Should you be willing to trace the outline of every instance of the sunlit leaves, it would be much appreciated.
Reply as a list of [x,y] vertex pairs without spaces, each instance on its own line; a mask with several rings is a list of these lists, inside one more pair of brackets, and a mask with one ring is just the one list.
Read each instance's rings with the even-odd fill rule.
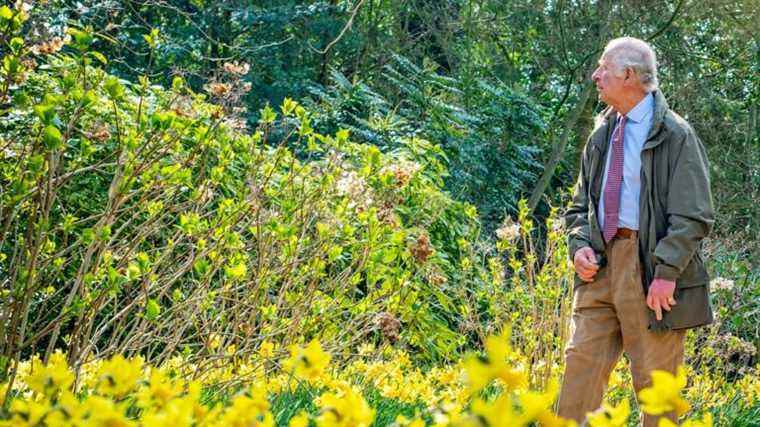
[[153,320],[157,319],[161,311],[161,307],[155,299],[152,298],[147,301],[145,311],[145,318],[148,320]]
[[158,28],[154,28],[149,32],[151,33],[143,35],[143,38],[148,45],[151,49],[155,49],[159,40],[159,29]]
[[260,119],[260,123],[265,124],[271,124],[275,121],[276,117],[276,114],[272,108],[268,105],[267,105],[262,109],[260,111],[261,116]]
[[109,97],[110,97],[114,100],[119,100],[123,97],[124,93],[124,87],[116,76],[109,76],[104,83],[104,88]]

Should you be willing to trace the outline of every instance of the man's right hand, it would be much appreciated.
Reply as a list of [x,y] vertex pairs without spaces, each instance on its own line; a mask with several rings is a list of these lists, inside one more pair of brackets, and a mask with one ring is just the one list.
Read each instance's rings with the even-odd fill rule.
[[574,255],[574,267],[576,272],[581,279],[586,282],[591,282],[593,279],[599,268],[596,259],[595,253],[593,249],[587,246],[577,250]]

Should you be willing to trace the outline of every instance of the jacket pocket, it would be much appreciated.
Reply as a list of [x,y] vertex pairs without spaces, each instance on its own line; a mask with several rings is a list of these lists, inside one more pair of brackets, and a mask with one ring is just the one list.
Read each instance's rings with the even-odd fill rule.
[[700,254],[696,252],[685,269],[683,271],[678,279],[677,278],[676,285],[677,289],[684,289],[699,286],[706,286],[709,282],[709,278]]

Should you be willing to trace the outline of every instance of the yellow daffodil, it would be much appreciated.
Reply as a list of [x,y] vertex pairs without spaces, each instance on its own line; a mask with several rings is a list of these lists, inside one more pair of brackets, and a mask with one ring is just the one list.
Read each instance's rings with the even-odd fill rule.
[[265,427],[274,426],[274,419],[272,415],[269,411],[269,405],[266,388],[263,384],[254,384],[250,391],[249,395],[240,395],[234,398],[230,406],[219,419],[218,426],[243,427]]
[[518,399],[521,409],[521,413],[518,419],[519,425],[527,425],[533,422],[537,422],[541,425],[547,427],[557,427],[566,425],[566,421],[553,413],[551,408],[555,400],[558,390],[558,386],[556,382],[552,382],[545,392],[538,392],[528,391],[518,395]]
[[146,386],[141,387],[137,394],[137,399],[138,405],[142,408],[156,407],[160,408],[166,405],[172,399],[179,396],[183,393],[183,389],[182,384],[173,382],[166,374],[163,370],[157,369],[151,369],[149,380]]
[[270,359],[274,356],[275,344],[269,341],[263,341],[260,345],[258,350],[258,354],[261,358],[266,359]]
[[302,411],[291,418],[289,422],[289,427],[308,427],[309,423],[309,416],[307,412]]
[[656,370],[652,372],[652,377],[653,385],[640,391],[639,396],[642,409],[645,413],[653,415],[660,415],[670,411],[674,411],[680,416],[690,408],[689,403],[680,397],[680,393],[686,384],[686,372],[683,367],[679,367],[676,377],[666,371]]
[[298,377],[310,381],[314,381],[320,378],[325,372],[331,358],[331,356],[323,350],[320,344],[317,340],[313,340],[304,348],[294,345],[290,347],[291,357],[284,362],[285,369],[293,373]]
[[10,419],[6,421],[0,420],[0,426],[4,427],[7,426],[21,427],[28,426],[30,427],[40,425],[42,421],[51,410],[49,402],[45,400],[38,402],[32,400],[14,399],[10,404]]
[[131,420],[125,415],[126,407],[124,404],[117,404],[109,398],[94,395],[88,397],[85,402],[86,409],[88,413],[88,425],[98,426],[121,427],[130,427],[136,425],[135,421]]
[[705,413],[702,419],[696,419],[688,420],[681,424],[681,427],[713,427],[713,416],[709,413]]
[[43,365],[35,363],[33,369],[26,378],[25,381],[29,388],[35,392],[45,396],[50,397],[57,395],[60,391],[69,389],[73,383],[74,379],[73,373],[69,370],[65,355],[60,352],[55,352],[50,358],[47,364]]
[[318,402],[320,413],[316,420],[317,427],[369,427],[374,420],[375,412],[367,403],[361,395],[351,387],[343,387],[336,392],[329,392],[320,396]]
[[630,414],[630,405],[628,400],[624,399],[616,406],[612,406],[605,402],[600,409],[587,415],[587,422],[590,427],[622,427],[627,425],[627,421]]
[[135,357],[129,360],[118,354],[109,360],[103,363],[100,367],[97,377],[97,384],[96,389],[100,394],[117,398],[122,398],[137,387],[138,381],[142,378],[143,360],[140,356]]

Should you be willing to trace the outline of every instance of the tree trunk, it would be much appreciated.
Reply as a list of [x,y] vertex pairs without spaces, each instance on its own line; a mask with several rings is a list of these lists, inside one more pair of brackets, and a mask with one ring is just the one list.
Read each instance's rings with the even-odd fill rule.
[[568,140],[570,136],[570,131],[575,128],[593,90],[594,86],[591,80],[585,77],[579,98],[572,110],[566,117],[562,131],[558,139],[555,132],[552,152],[543,172],[536,185],[528,201],[528,206],[531,212],[533,212],[547,188],[557,166],[563,157]]

